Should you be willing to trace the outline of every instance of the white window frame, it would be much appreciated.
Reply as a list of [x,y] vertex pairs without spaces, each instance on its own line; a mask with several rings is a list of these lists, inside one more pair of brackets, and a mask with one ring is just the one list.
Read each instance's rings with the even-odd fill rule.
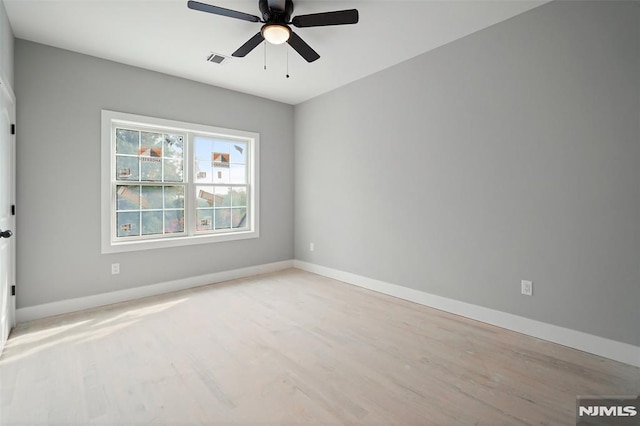
[[[259,237],[259,137],[258,133],[138,115],[106,110],[102,110],[101,145],[101,252],[105,254],[210,243],[239,240]],[[185,185],[185,232],[175,236],[141,237],[137,239],[118,240],[116,236],[116,203],[115,126],[143,127],[186,134],[187,138],[184,148],[184,182],[178,185]],[[196,136],[208,136],[239,140],[247,143],[248,149],[247,165],[248,183],[246,229],[221,233],[204,233],[196,231],[196,212],[195,187],[201,185],[195,182],[193,174],[194,155],[192,147]]]

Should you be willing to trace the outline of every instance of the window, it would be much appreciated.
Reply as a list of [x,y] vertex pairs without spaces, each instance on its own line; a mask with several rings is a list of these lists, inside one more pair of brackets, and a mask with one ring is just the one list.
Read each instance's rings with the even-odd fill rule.
[[102,253],[108,253],[214,242],[258,237],[258,134],[254,133],[108,111],[102,111]]

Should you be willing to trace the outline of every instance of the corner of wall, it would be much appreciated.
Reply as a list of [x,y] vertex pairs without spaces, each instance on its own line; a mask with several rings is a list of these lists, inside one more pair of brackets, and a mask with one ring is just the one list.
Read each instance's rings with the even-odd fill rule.
[[14,36],[11,25],[9,21],[4,2],[4,0],[0,0],[0,81],[12,90],[9,91],[13,94],[14,80]]

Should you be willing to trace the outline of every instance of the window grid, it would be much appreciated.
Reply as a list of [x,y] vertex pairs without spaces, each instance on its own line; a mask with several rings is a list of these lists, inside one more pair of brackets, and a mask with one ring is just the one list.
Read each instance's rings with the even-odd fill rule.
[[[258,134],[254,133],[109,111],[103,111],[103,163],[102,172],[103,182],[110,181],[102,191],[103,208],[102,221],[103,225],[102,252],[106,253],[198,244],[258,237]],[[197,193],[204,190],[209,193],[209,205]]]
[[[201,195],[202,188],[211,188],[211,193],[214,197],[212,206],[208,207],[203,207],[197,204],[196,211],[197,222],[196,225],[196,232],[203,232],[224,230],[233,229],[245,229],[248,227],[246,217],[248,207],[247,203],[247,199],[250,195],[249,189],[248,185],[243,185],[237,184],[233,185],[223,184],[218,184],[208,185],[200,184],[196,186],[197,199],[204,199]],[[215,195],[218,188],[227,190],[229,193],[229,206],[223,206],[217,205]],[[221,226],[219,229],[216,222],[216,211],[220,212],[224,211],[228,211],[231,219],[230,226]],[[209,226],[203,224],[200,219],[201,212],[211,212],[213,216],[210,230],[202,226]],[[232,196],[236,189],[244,190],[236,197]],[[240,217],[236,216],[238,220],[234,220],[234,209],[237,214],[243,210]],[[244,197],[244,203],[236,199],[234,204],[234,198],[243,197]],[[245,194],[242,196],[242,192]]]
[[[116,234],[120,228],[118,219],[120,213],[130,213],[137,214],[137,234],[127,235],[118,235],[118,239],[158,238],[164,236],[186,235],[186,230],[184,225],[185,207],[184,194],[185,196],[186,185],[167,184],[155,183],[137,183],[133,184],[127,181],[115,181],[116,193]],[[144,188],[157,188],[161,190],[161,206],[154,208],[144,208],[143,204],[144,194]],[[142,218],[146,215],[151,213],[161,213],[161,224],[159,232],[145,232],[145,222]],[[140,200],[138,208],[119,208],[119,195],[123,198],[121,192],[134,192],[138,193],[133,195]],[[176,195],[180,198],[180,192],[182,197],[182,206],[175,207],[167,205],[167,189],[171,188],[180,188]],[[174,218],[169,224],[167,220],[167,213],[172,213],[177,214],[177,218],[182,217],[182,224],[179,219],[176,226]],[[131,189],[136,187],[136,191]]]

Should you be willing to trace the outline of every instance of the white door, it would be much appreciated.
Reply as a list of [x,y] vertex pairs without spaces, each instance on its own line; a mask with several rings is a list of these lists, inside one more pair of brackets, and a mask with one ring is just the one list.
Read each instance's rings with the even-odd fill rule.
[[15,239],[12,235],[15,229],[15,217],[12,208],[14,204],[15,182],[15,138],[12,134],[12,126],[14,115],[14,104],[11,96],[4,85],[0,83],[0,213],[0,354],[8,337],[10,329],[14,324],[15,300],[11,293],[11,288],[15,283]]

